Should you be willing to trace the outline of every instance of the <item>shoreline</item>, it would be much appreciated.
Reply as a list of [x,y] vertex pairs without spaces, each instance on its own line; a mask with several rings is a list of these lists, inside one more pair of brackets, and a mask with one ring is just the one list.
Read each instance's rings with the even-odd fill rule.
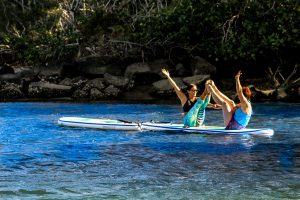
[[[37,99],[27,98],[25,99],[5,100],[0,101],[0,103],[41,103],[45,102],[54,103],[70,103],[79,104],[83,103],[90,104],[104,103],[115,104],[162,104],[179,105],[180,107],[180,102],[177,98],[171,99],[141,99],[115,99],[95,100],[91,101],[90,99],[84,99],[76,100],[68,98],[59,98],[43,99],[41,98]],[[285,104],[300,104],[299,102],[293,102],[277,101],[263,100],[261,101],[253,101],[252,103],[266,103]]]
[[0,103],[9,103],[28,102],[43,102],[62,103],[75,103],[73,104],[88,103],[92,104],[101,103],[107,103],[118,104],[116,103],[123,104],[121,103],[128,104],[172,104],[176,105],[176,104],[180,105],[180,102],[176,99],[141,99],[112,99],[96,100],[84,99],[76,100],[68,98],[59,98],[43,99],[39,98],[39,99],[26,98],[26,99],[6,100],[0,101]]

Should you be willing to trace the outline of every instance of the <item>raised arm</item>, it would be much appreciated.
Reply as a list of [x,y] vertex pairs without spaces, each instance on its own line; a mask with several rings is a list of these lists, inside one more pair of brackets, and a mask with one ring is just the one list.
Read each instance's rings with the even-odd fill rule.
[[239,71],[235,77],[236,83],[236,91],[239,99],[241,103],[241,107],[244,112],[245,112],[249,109],[248,108],[250,105],[247,99],[244,95],[242,89],[243,91],[243,89],[240,82],[241,71]]
[[169,70],[168,72],[166,69],[162,69],[162,73],[166,76],[171,85],[174,89],[177,95],[180,100],[182,105],[184,105],[187,100],[187,97],[186,96],[181,90],[176,83],[170,76]]

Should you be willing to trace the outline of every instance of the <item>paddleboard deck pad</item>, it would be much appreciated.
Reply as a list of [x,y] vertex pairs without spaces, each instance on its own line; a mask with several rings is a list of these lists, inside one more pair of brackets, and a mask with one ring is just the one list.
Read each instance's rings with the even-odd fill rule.
[[97,119],[77,117],[63,117],[58,120],[58,124],[61,126],[76,127],[89,128],[93,128],[105,130],[113,130],[136,131],[157,131],[180,132],[198,133],[209,134],[220,134],[241,135],[245,134],[256,135],[271,136],[275,133],[273,129],[265,128],[256,128],[258,129],[251,128],[247,128],[239,130],[227,130],[223,127],[219,126],[212,126],[190,127],[185,127],[181,124],[161,122],[132,122],[123,120],[103,119]]

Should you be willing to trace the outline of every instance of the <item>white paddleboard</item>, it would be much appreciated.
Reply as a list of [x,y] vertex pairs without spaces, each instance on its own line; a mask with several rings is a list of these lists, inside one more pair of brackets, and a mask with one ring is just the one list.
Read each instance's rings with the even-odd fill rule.
[[63,117],[58,120],[58,125],[65,126],[73,127],[92,128],[107,130],[116,130],[135,131],[139,131],[140,127],[138,123],[127,122],[119,120],[105,119],[81,118],[83,117]]
[[114,130],[137,131],[160,131],[183,132],[195,133],[214,134],[231,134],[240,135],[247,134],[254,135],[271,136],[275,133],[273,129],[265,128],[253,129],[255,128],[247,128],[239,130],[227,130],[223,127],[217,126],[212,126],[190,127],[186,127],[182,124],[171,123],[149,122],[130,122],[123,120],[102,119],[98,119],[75,117],[63,117],[58,120],[58,124],[62,126],[76,127],[89,128],[95,128],[105,130]]
[[226,130],[225,127],[217,126],[211,126],[191,127],[184,127],[183,124],[163,123],[143,122],[145,123],[141,123],[141,126],[142,130],[153,130],[160,131],[158,130],[165,131],[180,131],[194,133],[215,134],[240,134],[238,135],[245,134],[257,135],[272,136],[274,133],[274,129],[264,128],[257,129],[247,128],[239,130]]

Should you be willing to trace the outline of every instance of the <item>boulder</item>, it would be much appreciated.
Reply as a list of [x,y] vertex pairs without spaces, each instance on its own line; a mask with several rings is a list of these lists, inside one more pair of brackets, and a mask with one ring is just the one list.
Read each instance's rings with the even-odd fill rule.
[[15,72],[16,75],[17,73],[18,77],[23,78],[29,78],[29,79],[33,77],[35,74],[32,66],[23,66],[21,67],[17,66],[19,67],[13,67],[13,68]]
[[48,63],[45,65],[36,67],[33,69],[34,73],[39,75],[40,76],[46,77],[53,76],[60,76],[62,75],[63,67],[62,65],[53,63],[48,64]]
[[186,75],[190,74],[190,71],[186,69],[182,63],[178,63],[177,65],[176,63],[175,70],[177,75],[181,77],[188,76]]
[[190,84],[194,84],[198,85],[202,83],[206,80],[210,78],[210,75],[193,75],[195,76],[187,77],[183,78],[182,80],[187,83]]
[[125,67],[120,64],[116,63],[116,59],[114,59],[111,57],[107,56],[103,56],[93,55],[94,56],[81,57],[81,58],[77,60],[77,63],[75,69],[74,67],[72,68],[77,70],[79,74],[82,74],[89,77],[97,77],[101,76],[101,77],[106,73],[107,73],[118,76],[122,75],[122,73]]
[[16,74],[3,74],[1,75],[0,76],[0,80],[3,81],[13,83],[20,84],[21,82],[21,78]]
[[90,92],[89,91],[85,91],[80,89],[77,89],[77,90],[73,92],[72,97],[73,98],[78,99],[85,98],[89,98]]
[[216,67],[204,59],[198,56],[192,58],[191,63],[191,69],[193,74],[195,75],[204,74],[204,75],[209,74],[215,74],[216,72]]
[[161,69],[160,65],[155,66],[152,64],[150,69],[150,65],[146,63],[136,63],[129,65],[126,70],[124,76],[134,81],[135,85],[145,85],[150,84],[161,79],[161,77],[160,73]]
[[65,97],[70,95],[71,91],[71,86],[62,85],[49,83],[47,82],[33,82],[29,84],[28,91],[28,96],[33,97],[47,98],[56,97]]
[[157,74],[161,74],[161,69],[164,68],[168,68],[168,61],[164,59],[156,59],[158,60],[154,60],[154,61],[149,63],[150,71],[153,73]]
[[58,83],[61,85],[72,86],[70,87],[77,89],[75,88],[80,88],[84,87],[84,85],[89,81],[86,78],[82,77],[76,77],[72,79],[70,78],[66,78],[64,79],[60,82]]
[[1,65],[0,68],[0,74],[14,74],[15,73],[13,68],[11,66],[4,64],[5,65]]
[[0,95],[1,99],[18,99],[24,97],[24,95],[20,88],[20,86],[16,84],[12,83],[9,83],[2,87],[2,89],[0,91]]
[[[173,87],[172,87],[167,79],[163,80],[161,80],[153,83],[152,86],[151,94],[155,96],[170,96],[170,95],[175,93]],[[176,82],[176,83],[180,89],[185,90],[187,86],[186,85],[182,80],[181,78],[176,77],[172,79]]]
[[90,98],[93,100],[97,100],[101,99],[105,97],[104,93],[103,93],[96,88],[92,88],[90,91]]
[[104,82],[103,78],[97,78],[89,81],[93,86],[95,88],[101,91],[102,90],[106,87],[105,86],[103,82]]
[[140,73],[147,73],[151,72],[149,65],[146,63],[135,63],[130,65],[126,68],[124,76],[128,78],[132,78],[135,74]]
[[112,85],[108,86],[104,91],[105,98],[106,97],[116,97],[120,94],[120,90],[114,86]]
[[8,82],[19,84],[21,84],[22,80],[32,80],[35,75],[32,67],[12,67],[15,73],[9,73],[0,75],[0,80],[2,80]]
[[129,83],[129,79],[125,77],[117,76],[113,76],[107,73],[105,74],[104,75],[104,80],[107,85],[113,85],[119,88],[126,88]]

